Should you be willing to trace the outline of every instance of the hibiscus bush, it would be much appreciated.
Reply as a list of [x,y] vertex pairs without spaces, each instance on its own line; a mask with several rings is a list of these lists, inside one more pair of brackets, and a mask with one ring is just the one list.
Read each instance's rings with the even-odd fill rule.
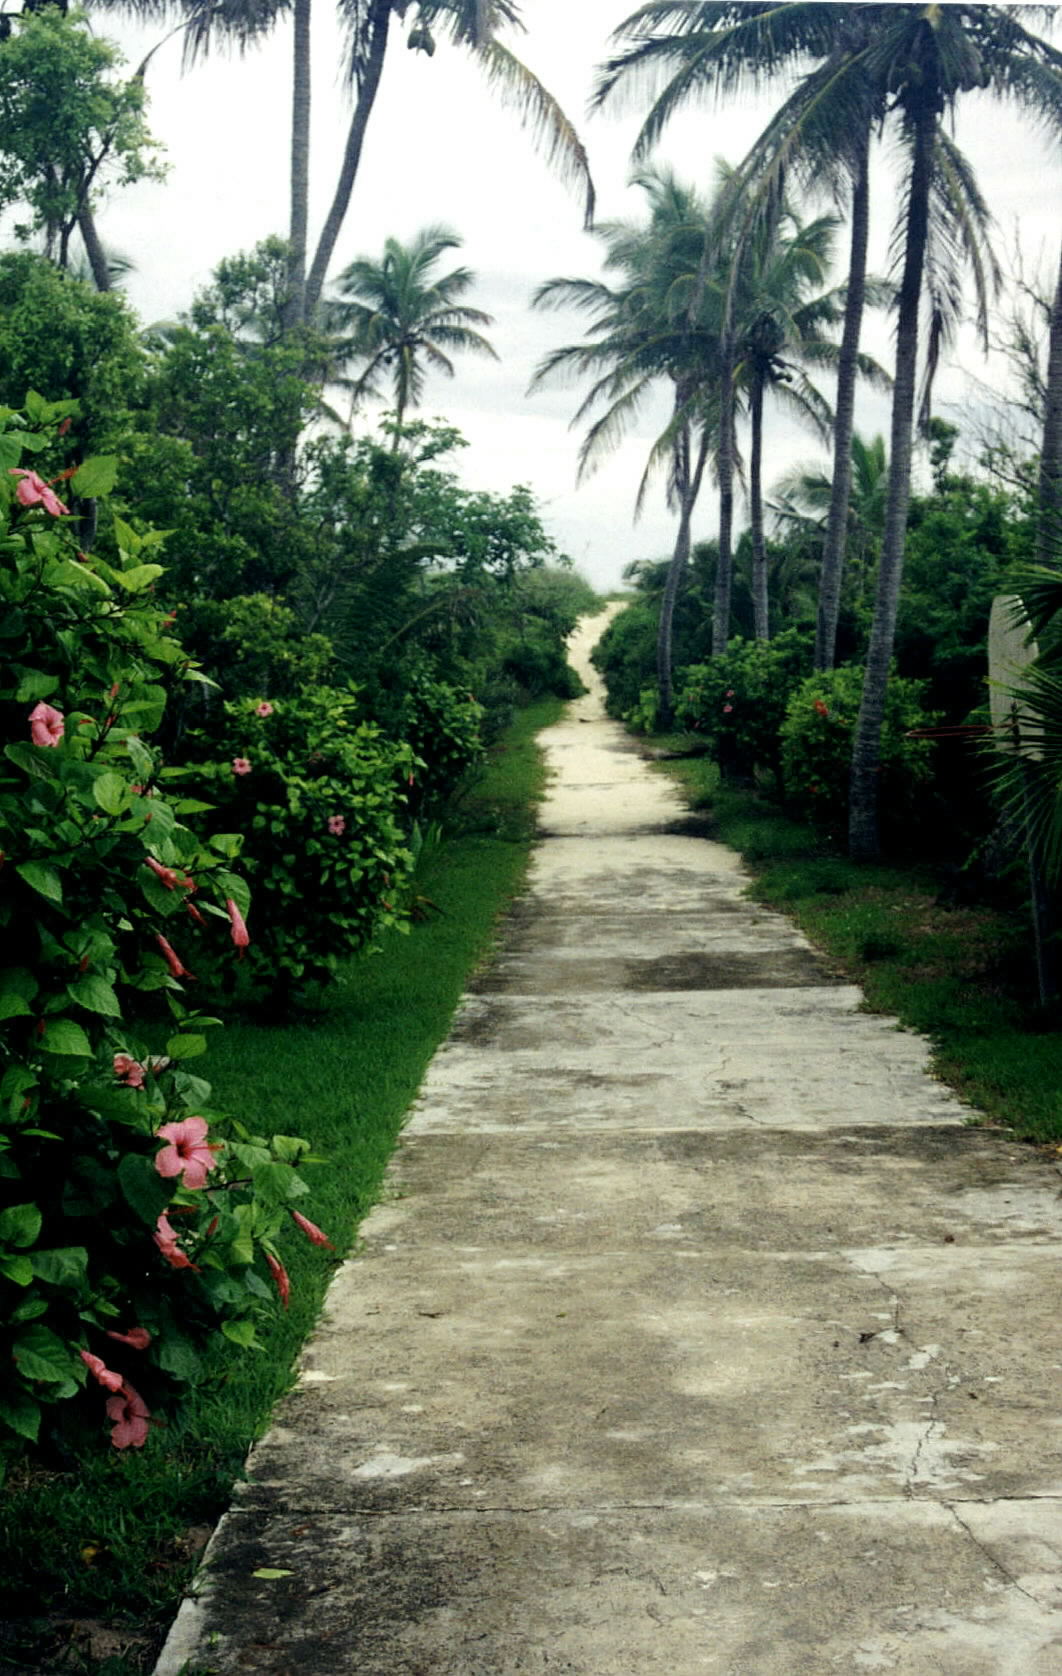
[[485,711],[472,692],[435,676],[428,667],[402,670],[399,690],[379,692],[372,698],[374,713],[389,737],[406,743],[416,759],[415,763],[401,762],[402,787],[409,812],[415,815],[438,808],[450,798],[468,773],[483,757],[482,725]]
[[233,864],[238,836],[194,833],[186,821],[197,805],[163,795],[161,758],[151,742],[172,683],[196,676],[152,596],[161,539],[109,519],[105,560],[78,547],[81,522],[66,506],[105,495],[116,473],[114,459],[91,459],[51,483],[44,475],[57,432],[76,420],[76,407],[30,396],[22,413],[0,408],[0,1013],[0,1421],[8,1436],[38,1441],[44,1429],[87,1430],[121,1447],[138,1446],[207,1367],[206,1353],[218,1336],[254,1348],[257,1316],[286,1298],[287,1282],[276,1248],[277,1233],[290,1216],[313,1241],[327,1242],[302,1211],[307,1144],[295,1136],[263,1136],[214,1109],[209,1083],[194,1072],[214,1020],[197,1009],[193,973],[212,941],[234,961],[247,947],[248,886]]
[[794,628],[781,632],[771,642],[734,640],[725,654],[707,664],[691,666],[684,674],[675,706],[679,725],[696,732],[711,744],[713,755],[725,773],[749,777],[759,768],[778,776],[780,768],[780,731],[790,696],[811,666],[811,642],[806,634]]
[[216,949],[203,959],[203,974],[216,986],[280,1012],[298,995],[329,980],[340,963],[389,927],[406,925],[399,901],[411,862],[404,835],[405,795],[419,766],[409,743],[392,741],[362,715],[357,692],[319,687],[296,697],[247,699],[219,705],[208,730],[192,740],[192,748],[210,755],[193,766],[166,771],[171,785],[180,785],[199,831],[214,850],[238,855],[254,892],[253,935],[237,968]]
[[[838,836],[846,827],[854,731],[862,695],[863,669],[845,664],[829,672],[816,673],[802,682],[791,695],[781,733],[783,788],[786,799],[799,814]],[[930,795],[933,767],[933,745],[930,739],[909,736],[940,721],[939,715],[922,708],[927,683],[892,675],[887,692],[881,751],[881,805],[886,822],[898,832],[924,813],[926,798]]]

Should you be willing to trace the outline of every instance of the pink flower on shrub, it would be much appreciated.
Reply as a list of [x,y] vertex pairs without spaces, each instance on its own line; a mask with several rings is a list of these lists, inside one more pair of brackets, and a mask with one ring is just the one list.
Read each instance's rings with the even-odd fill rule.
[[220,1148],[215,1144],[206,1142],[208,1125],[203,1117],[193,1116],[179,1122],[162,1125],[155,1134],[169,1143],[157,1155],[154,1162],[159,1175],[167,1178],[182,1175],[183,1187],[196,1190],[205,1186],[207,1173],[217,1165],[213,1154]]
[[278,1294],[285,1310],[289,1307],[290,1291],[290,1280],[282,1263],[270,1253],[265,1252],[266,1261],[277,1288]]
[[232,941],[239,951],[242,959],[243,950],[249,945],[250,939],[245,921],[234,900],[230,898],[225,901],[230,920]]
[[231,764],[234,774],[240,776],[248,774],[252,771],[252,765],[249,759],[241,756],[233,759]]
[[164,1212],[157,1220],[156,1231],[153,1238],[161,1253],[172,1266],[179,1269],[184,1268],[198,1270],[198,1265],[195,1265],[179,1247],[176,1233]]
[[734,707],[728,703],[723,705],[722,709],[724,714],[732,713]]
[[731,698],[735,696],[735,693],[733,689],[728,689],[724,696],[727,698]]
[[65,721],[61,712],[41,700],[29,714],[31,741],[35,745],[52,747],[57,746],[65,731]]
[[111,1330],[106,1330],[106,1336],[117,1342],[122,1343],[141,1351],[147,1349],[151,1342],[151,1333],[141,1327],[132,1327],[127,1334]]
[[114,1422],[111,1433],[111,1442],[115,1448],[142,1447],[147,1438],[150,1412],[140,1395],[128,1383],[123,1383],[120,1392],[107,1400],[106,1407],[107,1416]]
[[255,713],[258,717],[265,718],[274,713],[274,707],[269,701],[262,701],[255,706]]
[[821,716],[828,717],[830,713],[827,705],[820,699],[815,699],[813,707],[814,711]]
[[147,855],[144,862],[155,874],[167,889],[172,890],[180,889],[192,892],[197,888],[193,879],[186,874],[183,878],[173,869],[162,864],[151,855]]
[[164,936],[157,934],[156,939],[172,975],[176,978],[186,977],[194,980],[194,975],[186,969],[177,954]]
[[17,468],[9,468],[10,473],[20,479],[15,491],[17,499],[22,506],[29,508],[40,504],[45,511],[54,516],[67,515],[68,509],[58,498],[50,486],[35,471]]
[[333,815],[328,818],[327,824],[329,833],[333,835],[341,835],[345,832],[346,826],[345,818],[339,815]]
[[185,905],[187,911],[194,921],[200,926],[204,926],[206,922],[200,910],[192,902],[186,902]]
[[320,1228],[299,1212],[292,1210],[291,1215],[296,1225],[314,1245],[325,1247],[335,1251],[335,1247]]
[[114,1074],[129,1086],[135,1088],[143,1088],[147,1067],[124,1052],[114,1054],[113,1066]]
[[102,1359],[86,1350],[80,1350],[79,1354],[89,1371],[102,1387],[112,1392],[117,1392],[121,1390],[123,1383],[122,1376],[106,1367]]

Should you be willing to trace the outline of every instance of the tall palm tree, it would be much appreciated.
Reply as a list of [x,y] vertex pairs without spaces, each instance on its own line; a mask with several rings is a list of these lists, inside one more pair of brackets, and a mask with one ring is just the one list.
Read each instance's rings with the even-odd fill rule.
[[[331,203],[311,255],[308,212],[310,161],[311,63],[311,0],[90,0],[90,5],[160,21],[178,20],[184,33],[186,62],[191,63],[220,40],[242,48],[270,33],[280,16],[294,12],[289,220],[288,324],[312,323],[350,202],[387,55],[410,8],[410,0],[336,0],[347,43],[343,72],[354,101]],[[523,29],[520,0],[418,0],[406,37],[406,46],[433,56],[439,36],[469,52],[503,102],[514,107],[551,164],[581,191],[587,225],[593,217],[594,191],[586,151],[570,119],[546,87],[500,38],[503,31]]]
[[769,638],[769,615],[762,482],[764,404],[768,392],[786,401],[796,415],[828,437],[832,414],[800,363],[828,360],[834,347],[823,332],[835,323],[841,309],[836,291],[822,291],[830,260],[834,219],[825,216],[801,227],[788,209],[774,226],[765,223],[760,235],[747,243],[735,280],[735,377],[747,390],[750,423],[749,488],[754,633],[757,640]]
[[325,304],[325,324],[335,340],[335,355],[365,362],[363,369],[351,386],[352,403],[374,390],[381,373],[391,377],[397,414],[392,447],[397,450],[406,410],[420,401],[428,368],[453,376],[452,352],[471,352],[497,359],[494,349],[475,327],[492,324],[492,316],[458,301],[476,282],[474,273],[463,265],[443,274],[433,272],[446,251],[461,247],[460,236],[441,225],[422,229],[407,246],[394,238],[387,239],[381,260],[360,256],[342,272],[336,284],[341,298]]
[[[789,168],[819,158],[849,159],[875,123],[895,116],[907,154],[905,215],[896,246],[902,259],[890,467],[890,493],[876,610],[853,767],[850,843],[853,855],[869,857],[877,853],[877,775],[881,722],[893,639],[910,487],[911,431],[914,416],[919,307],[925,286],[929,296],[928,370],[931,377],[958,305],[958,259],[965,256],[978,284],[980,323],[985,325],[984,298],[995,269],[985,245],[986,211],[968,167],[939,123],[964,91],[981,86],[1016,100],[1057,124],[1062,122],[1062,54],[1024,28],[1022,17],[1039,18],[1051,10],[1043,7],[901,4],[791,6],[702,4],[697,0],[651,0],[620,27],[636,44],[606,68],[598,97],[607,97],[619,79],[634,73],[657,73],[670,62],[679,66],[645,121],[642,145],[650,144],[679,104],[706,88],[724,91],[748,79],[764,81],[806,63],[812,66],[747,161],[747,173],[760,186],[755,201],[767,203]],[[835,486],[847,469],[847,448],[836,459]],[[838,108],[849,113],[844,121],[829,120]]]
[[[872,124],[883,112],[858,59],[867,34],[865,16],[875,7],[827,4],[702,3],[698,0],[649,0],[618,27],[614,39],[631,43],[603,66],[594,99],[598,106],[637,83],[664,83],[651,105],[635,146],[635,158],[648,154],[675,113],[689,101],[710,93],[720,96],[748,85],[761,87],[806,71],[733,177],[733,195],[744,230],[734,242],[738,254],[761,216],[771,218],[790,175],[830,187],[838,201],[851,200],[851,240],[841,342],[837,358],[832,505],[824,539],[816,662],[822,668],[832,663],[847,517],[850,446],[863,309],[869,220],[869,161]],[[725,410],[720,463],[720,551],[713,642],[714,653],[725,650],[731,551],[733,427]]]
[[718,437],[719,320],[713,315],[717,291],[701,282],[701,270],[710,211],[697,194],[665,170],[648,170],[634,178],[648,196],[648,223],[609,223],[596,229],[605,244],[605,270],[619,277],[616,285],[580,279],[555,279],[542,286],[533,299],[538,307],[574,306],[590,317],[589,337],[583,343],[560,348],[546,357],[536,372],[532,387],[559,373],[592,376],[593,382],[572,423],[579,423],[599,407],[604,410],[589,427],[580,450],[579,477],[584,478],[621,437],[651,390],[665,380],[671,386],[671,419],[652,446],[634,508],[640,510],[654,469],[667,467],[669,501],[679,515],[676,538],[662,597],[657,644],[657,667],[660,719],[667,726],[672,710],[672,627],[674,608],[690,558],[693,515],[707,464]]

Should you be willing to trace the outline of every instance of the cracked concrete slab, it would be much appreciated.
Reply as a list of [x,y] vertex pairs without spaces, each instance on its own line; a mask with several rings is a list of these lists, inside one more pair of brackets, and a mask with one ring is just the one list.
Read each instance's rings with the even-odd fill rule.
[[[877,1016],[784,919],[747,900],[740,859],[697,834],[671,783],[649,768],[590,692],[544,738],[554,773],[529,882],[430,1069],[357,1256],[340,1269],[293,1390],[279,1406],[164,1649],[160,1676],[701,1676],[860,1676],[1058,1676],[1062,1671],[1062,1432],[1057,1284],[1062,1242],[1062,1179],[1052,1162],[970,1123],[964,1106],[931,1076],[928,1044]],[[582,668],[599,623],[584,630],[573,651]]]

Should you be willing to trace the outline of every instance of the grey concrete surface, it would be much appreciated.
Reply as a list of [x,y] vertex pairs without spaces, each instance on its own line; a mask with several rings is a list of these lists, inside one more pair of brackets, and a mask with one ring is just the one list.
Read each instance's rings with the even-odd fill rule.
[[[1062,1676],[1062,1349],[1059,1326],[1062,1180],[1053,1161],[970,1123],[961,1103],[929,1075],[926,1043],[859,1009],[861,997],[784,919],[746,900],[738,858],[706,839],[670,784],[602,714],[596,689],[543,737],[554,770],[530,880],[429,1071],[359,1253],[339,1271],[294,1389],[280,1406],[161,1654],[156,1676],[783,1676]],[[582,669],[601,622],[584,625],[572,656]]]

